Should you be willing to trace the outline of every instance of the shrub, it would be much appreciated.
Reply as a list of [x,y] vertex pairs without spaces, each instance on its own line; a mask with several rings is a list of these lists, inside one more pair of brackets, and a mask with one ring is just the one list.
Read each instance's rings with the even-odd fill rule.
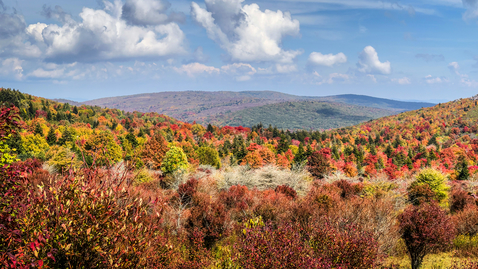
[[280,185],[275,188],[275,192],[284,194],[287,198],[288,197],[292,199],[295,199],[297,196],[297,192],[292,188],[286,185]]
[[248,269],[265,268],[331,268],[332,264],[328,261],[322,258],[314,257],[312,249],[303,241],[298,227],[289,223],[284,223],[275,228],[270,224],[263,225],[259,224],[246,226],[239,235],[236,243],[234,246],[237,252],[232,259],[242,268]]
[[465,257],[475,256],[474,257],[478,256],[478,236],[458,235],[453,241],[453,245],[456,251],[455,255]]
[[209,147],[200,147],[196,152],[197,155],[199,160],[200,164],[205,165],[210,165],[216,168],[217,169],[221,168],[221,162],[219,156],[219,155],[216,149]]
[[207,195],[198,192],[194,197],[193,200],[195,206],[191,209],[191,213],[186,224],[186,228],[190,237],[196,232],[202,235],[204,239],[204,246],[209,249],[214,245],[216,241],[226,236],[228,231],[227,227],[229,218],[227,213],[223,205],[213,200]]
[[475,204],[475,201],[473,197],[467,192],[458,187],[454,187],[456,188],[453,188],[450,194],[450,212],[455,213],[463,210],[465,207],[470,206]]
[[444,248],[451,244],[453,237],[454,239],[455,230],[450,219],[442,209],[435,203],[425,203],[417,207],[411,205],[398,217],[401,235],[404,240],[411,259],[411,263],[412,269],[416,269],[419,268],[425,256],[432,251]]
[[46,153],[47,163],[52,166],[61,173],[67,172],[70,168],[72,169],[80,167],[80,162],[76,159],[75,155],[72,151],[67,148],[63,146],[58,146],[56,145],[51,147],[49,151]]
[[189,164],[188,163],[186,154],[184,153],[182,149],[178,147],[172,146],[169,150],[164,157],[161,165],[161,169],[164,173],[169,174],[174,172],[178,170],[183,170],[187,169]]
[[199,183],[197,179],[193,178],[191,178],[186,182],[182,184],[179,185],[177,192],[179,198],[181,202],[181,204],[185,205],[189,205],[192,201],[193,196],[196,194],[197,190],[198,183]]
[[219,196],[219,200],[223,202],[225,205],[227,209],[237,208],[242,209],[242,210],[247,208],[252,205],[252,198],[248,195],[249,191],[247,187],[239,185],[235,185],[230,187],[227,191],[222,191]]
[[307,167],[308,171],[315,177],[321,179],[330,172],[330,163],[327,157],[322,153],[318,151],[316,151],[308,158]]
[[137,174],[134,179],[134,183],[139,185],[140,184],[152,182],[154,179],[154,175],[153,177],[152,172],[145,168],[142,168]]
[[438,199],[436,196],[435,192],[433,192],[428,184],[420,184],[422,185],[416,184],[412,184],[408,189],[408,198],[409,202],[416,206],[417,206],[423,203],[428,203],[434,201],[438,201]]
[[448,188],[446,185],[446,177],[440,172],[434,169],[429,168],[423,170],[419,172],[411,186],[428,184],[430,188],[435,194],[436,199],[440,202],[445,201],[448,197]]
[[332,262],[333,267],[338,268],[372,268],[379,262],[378,247],[378,243],[373,237],[371,233],[364,231],[354,224],[347,224],[343,220],[339,220],[335,225],[326,219],[323,221],[315,222],[311,224],[309,228],[310,244],[314,250],[316,256],[320,257],[324,257]]
[[478,208],[475,206],[467,206],[466,208],[452,216],[452,220],[456,229],[457,235],[466,235],[473,236],[478,234]]
[[345,199],[347,199],[357,195],[362,192],[363,188],[363,184],[359,183],[356,183],[352,184],[347,181],[342,179],[338,181],[334,182],[334,185],[338,187],[341,191],[340,196]]

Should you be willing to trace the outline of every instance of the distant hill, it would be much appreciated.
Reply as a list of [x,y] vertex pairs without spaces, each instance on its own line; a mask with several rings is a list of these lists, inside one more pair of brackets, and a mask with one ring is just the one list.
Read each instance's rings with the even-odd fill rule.
[[239,125],[248,126],[253,126],[262,123],[267,126],[269,125],[276,126],[280,129],[288,129],[292,130],[303,129],[308,130],[329,129],[350,126],[374,119],[395,114],[395,111],[383,109],[322,101],[290,101],[279,103],[266,105],[244,109],[236,112],[218,115],[214,118],[209,119],[211,123],[218,125],[226,125],[235,126]]
[[[233,92],[225,91],[215,92],[193,91],[181,91],[177,92],[169,92],[149,93],[97,99],[85,102],[83,104],[105,107],[116,108],[127,111],[155,112],[173,117],[186,122],[195,122],[203,124],[214,122],[235,125],[249,126],[257,121],[251,113],[263,113],[259,120],[264,124],[273,124],[281,122],[274,119],[279,114],[286,116],[281,110],[281,106],[268,106],[275,104],[290,102],[319,101],[332,102],[336,107],[339,103],[379,109],[383,110],[369,110],[367,114],[361,113],[359,109],[350,109],[342,111],[342,119],[347,116],[363,117],[364,121],[374,118],[432,106],[435,104],[427,103],[405,102],[360,95],[342,95],[322,97],[316,97],[298,96],[271,91],[255,91]],[[317,125],[318,119],[313,118],[313,111],[304,114],[304,118],[295,122],[297,123],[285,128],[296,129],[298,125],[316,129],[328,129],[331,124],[331,118],[326,125]],[[302,110],[314,105],[310,103],[304,103],[298,106]],[[360,122],[355,120],[353,121],[339,121],[348,125]]]
[[[363,95],[347,94],[342,95],[331,96],[321,97],[317,98],[324,101],[337,102],[356,105],[363,106],[379,108],[393,110],[398,112],[402,112],[406,111],[415,110],[422,108],[434,106],[436,104],[424,102],[411,102],[399,101],[387,99],[368,96]],[[310,97],[314,99],[314,97]]]
[[63,103],[63,104],[67,103],[71,105],[77,106],[81,106],[82,104],[81,102],[71,101],[73,100],[61,99],[51,99],[54,101],[59,103]]

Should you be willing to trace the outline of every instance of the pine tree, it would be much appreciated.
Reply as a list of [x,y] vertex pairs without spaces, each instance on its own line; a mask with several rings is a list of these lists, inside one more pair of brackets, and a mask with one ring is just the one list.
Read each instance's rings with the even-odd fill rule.
[[43,134],[43,130],[40,125],[41,124],[36,124],[34,133],[42,136],[45,134]]
[[462,160],[462,162],[458,165],[457,166],[457,171],[459,168],[458,175],[457,179],[460,180],[467,180],[469,177],[470,176],[468,166],[466,160]]
[[47,137],[47,143],[51,146],[55,144],[56,144],[57,140],[57,138],[55,134],[54,129],[53,127],[50,127]]

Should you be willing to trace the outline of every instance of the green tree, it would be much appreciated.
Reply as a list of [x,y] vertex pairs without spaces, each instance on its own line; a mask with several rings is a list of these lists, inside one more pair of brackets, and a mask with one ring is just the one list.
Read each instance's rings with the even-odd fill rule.
[[210,165],[216,167],[218,170],[221,166],[221,162],[219,156],[219,155],[216,149],[208,147],[201,147],[196,151],[200,164],[206,165]]
[[187,160],[187,157],[183,150],[179,147],[172,146],[169,150],[165,155],[162,162],[161,167],[162,172],[166,174],[169,174],[179,170],[184,170],[188,168],[189,164]]
[[456,168],[457,178],[459,180],[468,180],[468,179],[470,175],[467,162],[463,159],[457,166]]
[[48,144],[51,146],[55,144],[56,144],[57,140],[56,134],[55,134],[53,126],[51,126],[47,135],[47,139],[46,139]]

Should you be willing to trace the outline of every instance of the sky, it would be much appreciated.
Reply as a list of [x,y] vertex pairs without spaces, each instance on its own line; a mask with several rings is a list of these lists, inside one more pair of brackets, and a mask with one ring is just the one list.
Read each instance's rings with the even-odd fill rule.
[[478,0],[405,0],[401,1],[353,0],[194,0],[104,0],[0,0],[0,87],[12,88],[38,96],[82,101],[105,97],[164,91],[258,91],[267,90],[307,96],[323,96],[341,94],[360,94],[392,99],[441,102],[478,95]]

